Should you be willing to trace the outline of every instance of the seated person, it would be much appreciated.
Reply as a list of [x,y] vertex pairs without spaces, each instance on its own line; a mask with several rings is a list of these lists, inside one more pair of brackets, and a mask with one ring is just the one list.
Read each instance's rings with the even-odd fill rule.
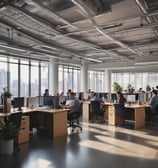
[[155,112],[155,109],[158,104],[158,100],[157,91],[156,90],[152,90],[152,96],[149,102],[150,107],[149,108],[148,107],[146,111],[147,113],[147,120],[150,120],[151,122],[151,118],[152,114],[156,113]]
[[119,92],[121,91],[117,92],[117,103],[120,104],[124,105],[126,102],[126,100],[121,92]]
[[70,93],[69,101],[70,99],[69,104],[66,104],[65,108],[68,109],[69,109],[68,114],[68,120],[71,116],[71,113],[78,112],[79,112],[80,105],[80,101],[75,97],[77,95],[73,92]]
[[44,92],[43,96],[49,96],[49,90],[47,89],[45,89],[45,94]]

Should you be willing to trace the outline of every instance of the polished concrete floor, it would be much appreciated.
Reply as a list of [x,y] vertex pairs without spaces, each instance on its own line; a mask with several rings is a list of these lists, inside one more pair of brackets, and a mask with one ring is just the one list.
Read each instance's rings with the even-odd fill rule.
[[154,168],[158,167],[158,128],[149,126],[143,129],[137,130],[132,130],[110,126],[104,124],[100,124],[82,122],[82,127],[83,129],[81,133],[77,128],[73,133],[69,128],[67,137],[64,137],[55,139],[51,139],[47,137],[44,131],[38,131],[34,130],[33,135],[30,140],[30,143],[26,143],[19,146],[20,150],[16,150],[13,155],[4,156],[0,155],[0,168],[135,168]]

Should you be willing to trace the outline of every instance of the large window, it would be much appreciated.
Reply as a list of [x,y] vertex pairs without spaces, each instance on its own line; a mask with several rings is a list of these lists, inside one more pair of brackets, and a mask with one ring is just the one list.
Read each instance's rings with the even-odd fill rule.
[[9,63],[10,67],[10,91],[14,97],[17,97],[18,95],[18,88],[17,90],[18,86],[18,74],[19,76],[18,69],[18,60],[16,59],[10,59],[10,65]]
[[99,72],[101,71],[97,72],[99,71],[89,71],[88,74],[88,88],[92,90],[92,91],[99,92],[103,92],[104,90],[104,72]]
[[48,63],[41,63],[41,93],[44,93],[45,89],[48,88]]
[[[25,60],[23,60],[15,58],[0,57],[0,79],[1,77],[0,84],[0,95],[3,91],[3,87],[8,87],[13,96],[25,96],[23,97],[32,96],[36,96],[40,95],[41,91],[43,94],[44,88],[48,88],[48,63],[42,62],[41,63],[41,67],[39,61]],[[40,78],[39,76],[40,74]]]
[[31,61],[31,96],[38,96],[39,94],[39,66],[38,62],[35,62]]
[[0,93],[4,92],[3,91],[3,88],[7,86],[7,58],[4,58],[0,57],[0,61],[1,59],[0,64]]
[[114,82],[118,82],[123,88],[123,90],[126,90],[127,89],[127,85],[130,84],[134,87],[135,91],[138,91],[140,87],[141,88],[145,91],[146,91],[146,86],[149,85],[151,86],[149,87],[153,87],[155,88],[158,84],[158,73],[152,72],[153,73],[149,72],[145,72],[147,73],[112,73],[112,79],[111,84],[113,85]]
[[29,61],[22,60],[21,63],[21,68],[20,66],[21,70],[21,72],[20,75],[21,73],[20,78],[20,92],[22,97],[28,97],[29,95]]
[[70,89],[75,92],[79,92],[80,90],[80,68],[72,66],[70,66],[60,65],[58,71],[59,69],[59,78],[58,85],[59,83],[58,87],[59,85],[58,89],[59,87],[59,93],[64,92],[66,94],[68,89]]

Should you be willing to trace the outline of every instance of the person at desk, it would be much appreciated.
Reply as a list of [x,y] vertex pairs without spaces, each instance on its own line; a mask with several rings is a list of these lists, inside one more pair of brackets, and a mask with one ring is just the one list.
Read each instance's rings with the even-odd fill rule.
[[70,93],[69,101],[70,99],[69,104],[66,104],[65,107],[67,109],[69,109],[68,114],[68,119],[70,115],[71,117],[71,113],[75,112],[79,112],[80,105],[80,101],[75,97],[77,95],[73,92]]
[[126,102],[126,100],[121,92],[119,92],[121,91],[117,92],[117,103],[120,104],[124,105]]
[[157,90],[152,90],[151,94],[152,92],[152,96],[148,104],[150,105],[149,109],[148,107],[146,111],[147,115],[147,120],[151,121],[152,123],[152,117],[155,112],[156,108],[158,105],[158,101]]
[[43,96],[49,96],[49,90],[47,89],[45,89],[45,94],[44,92]]
[[93,98],[92,96],[91,101],[102,101],[99,99],[99,95],[96,93],[94,93]]

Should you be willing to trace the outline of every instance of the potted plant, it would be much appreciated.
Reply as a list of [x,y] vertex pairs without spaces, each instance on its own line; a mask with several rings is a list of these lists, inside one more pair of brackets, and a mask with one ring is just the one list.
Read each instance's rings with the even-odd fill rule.
[[4,113],[10,113],[11,109],[11,98],[12,94],[10,93],[8,88],[6,87],[3,88],[3,93],[1,95],[3,99],[3,104],[4,108],[3,106],[4,110]]
[[4,87],[3,89],[3,93],[1,95],[2,97],[11,98],[12,95],[7,87]]
[[151,91],[151,89],[150,85],[147,85],[146,87],[146,91],[149,92]]
[[5,155],[10,154],[14,153],[13,152],[13,150],[14,138],[18,135],[19,129],[16,125],[12,123],[8,123],[0,122],[0,126],[1,130],[0,135],[1,139],[0,137],[1,141],[1,153],[2,155],[7,154]]
[[113,84],[113,91],[116,92],[120,91],[121,93],[122,89],[122,88],[119,83],[115,82]]
[[128,84],[127,88],[129,93],[133,93],[134,91],[134,87],[130,84]]

